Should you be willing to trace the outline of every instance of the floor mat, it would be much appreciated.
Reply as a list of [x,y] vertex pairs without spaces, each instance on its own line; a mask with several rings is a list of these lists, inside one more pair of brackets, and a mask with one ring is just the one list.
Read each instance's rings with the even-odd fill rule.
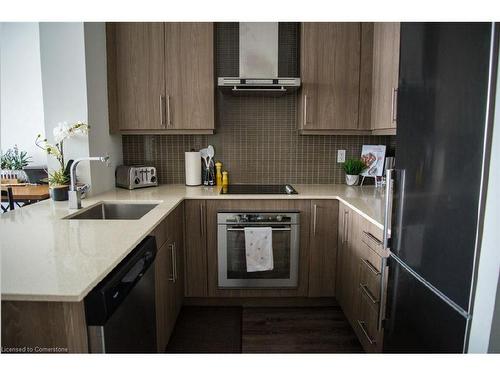
[[203,307],[185,306],[181,311],[178,318],[173,332],[166,350],[167,353],[241,353],[241,323],[242,309],[239,307]]
[[267,308],[244,308],[242,323],[242,353],[364,353],[362,348],[340,307],[301,307]]

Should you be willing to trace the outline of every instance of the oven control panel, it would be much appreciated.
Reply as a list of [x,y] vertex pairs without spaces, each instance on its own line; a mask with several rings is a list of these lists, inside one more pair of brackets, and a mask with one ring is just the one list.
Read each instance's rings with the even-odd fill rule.
[[249,223],[270,223],[297,224],[298,222],[299,213],[281,212],[275,212],[271,213],[218,213],[218,223],[221,224]]

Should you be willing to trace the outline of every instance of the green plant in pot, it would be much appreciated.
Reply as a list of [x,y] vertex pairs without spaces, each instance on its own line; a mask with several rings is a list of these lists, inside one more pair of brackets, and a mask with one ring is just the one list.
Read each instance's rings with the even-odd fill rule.
[[49,155],[55,157],[60,167],[49,172],[49,183],[51,196],[53,200],[58,201],[68,200],[68,195],[70,179],[70,168],[73,160],[69,160],[66,164],[64,157],[64,142],[65,140],[74,136],[88,134],[90,126],[82,122],[78,122],[72,125],[68,125],[67,123],[59,123],[58,125],[53,131],[54,138],[56,143],[54,144],[49,143],[46,138],[42,138],[41,134],[38,134],[36,139],[35,144],[42,149]]
[[20,182],[27,181],[27,176],[23,169],[28,166],[31,161],[32,157],[27,155],[26,151],[19,150],[18,146],[16,144],[12,149],[8,149],[5,153],[1,155],[1,171],[2,178],[16,179]]
[[359,180],[359,176],[366,168],[366,164],[360,159],[351,158],[353,159],[349,159],[343,164],[343,168],[345,173],[346,184],[350,186],[357,184]]

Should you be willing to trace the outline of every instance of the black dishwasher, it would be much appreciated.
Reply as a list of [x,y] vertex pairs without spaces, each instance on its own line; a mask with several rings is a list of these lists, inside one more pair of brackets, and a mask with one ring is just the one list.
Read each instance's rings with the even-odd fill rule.
[[156,243],[154,237],[148,236],[103,280],[88,294],[84,301],[85,305],[89,344],[89,352],[94,353],[147,353],[156,352],[155,280],[154,263],[156,253]]

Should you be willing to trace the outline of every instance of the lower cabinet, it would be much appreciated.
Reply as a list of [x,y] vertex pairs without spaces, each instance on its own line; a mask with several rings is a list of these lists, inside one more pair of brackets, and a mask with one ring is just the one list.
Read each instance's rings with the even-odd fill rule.
[[206,212],[206,200],[185,200],[185,266],[186,272],[185,283],[185,297],[207,297],[208,293],[207,266],[207,235]]
[[337,267],[337,232],[335,229],[338,225],[338,200],[311,200],[310,236],[309,251],[310,255],[309,270],[309,286],[308,297],[331,297],[335,296],[336,273]]
[[184,295],[184,237],[183,233],[184,221],[184,210],[183,203],[167,216],[167,217],[153,232],[157,240],[157,244],[158,250],[155,265],[156,310],[157,330],[157,348],[158,352],[164,352],[176,321],[178,315],[182,306]]
[[337,274],[337,299],[345,314],[358,337],[366,352],[381,352],[383,341],[382,319],[384,312],[386,290],[385,289],[388,270],[385,266],[385,256],[381,242],[382,230],[342,203],[339,203],[339,227],[338,234],[339,252]]

